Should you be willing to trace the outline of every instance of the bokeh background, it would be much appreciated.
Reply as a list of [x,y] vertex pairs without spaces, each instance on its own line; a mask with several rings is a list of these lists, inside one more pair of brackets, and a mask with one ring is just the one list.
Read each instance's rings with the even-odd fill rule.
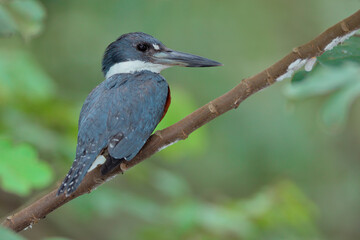
[[[238,109],[225,114],[192,134],[186,141],[180,142],[160,152],[124,174],[103,185],[92,193],[74,200],[49,215],[32,228],[19,233],[27,239],[115,239],[360,239],[360,203],[360,102],[355,100],[339,118],[324,120],[323,111],[330,94],[297,99],[290,98],[286,91],[291,83],[285,80],[255,94],[240,105]],[[224,63],[224,67],[207,69],[173,68],[162,72],[172,89],[172,104],[159,129],[171,125],[204,104],[226,92],[245,78],[255,74],[277,61],[295,47],[310,40],[329,27],[358,10],[360,6],[360,0],[304,0],[300,1],[278,0],[244,0],[240,1],[190,0],[177,1],[163,0],[115,0],[101,1],[79,0],[0,0],[0,216],[5,216],[24,204],[32,201],[60,183],[70,167],[75,154],[78,116],[82,104],[88,93],[103,80],[101,69],[102,54],[108,44],[125,32],[143,31],[154,36],[171,48],[207,57]]]

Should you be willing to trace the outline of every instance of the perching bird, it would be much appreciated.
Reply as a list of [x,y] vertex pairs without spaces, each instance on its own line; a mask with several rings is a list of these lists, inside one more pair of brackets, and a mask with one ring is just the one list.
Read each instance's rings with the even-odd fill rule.
[[[86,174],[97,166],[102,164],[101,169],[102,175],[110,172],[124,160],[128,161],[135,157],[166,113],[170,103],[170,91],[166,80],[160,75],[160,71],[172,66],[199,67],[209,67],[223,65],[218,62],[190,54],[174,51],[164,46],[160,41],[145,33],[137,32],[122,35],[108,46],[105,52],[102,63],[102,70],[106,79],[94,89],[87,97],[80,113],[78,139],[75,160],[59,189],[57,195],[64,193],[68,196],[77,189]],[[107,160],[101,154],[107,149],[109,156]]]

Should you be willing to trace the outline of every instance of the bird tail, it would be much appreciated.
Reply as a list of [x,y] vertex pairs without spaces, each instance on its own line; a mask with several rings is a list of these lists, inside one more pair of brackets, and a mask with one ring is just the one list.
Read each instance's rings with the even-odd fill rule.
[[75,159],[72,166],[69,171],[58,190],[57,195],[58,196],[64,193],[68,196],[75,192],[85,176],[88,170],[91,166],[96,156],[96,155],[92,156],[84,155],[86,156],[82,156],[78,159]]

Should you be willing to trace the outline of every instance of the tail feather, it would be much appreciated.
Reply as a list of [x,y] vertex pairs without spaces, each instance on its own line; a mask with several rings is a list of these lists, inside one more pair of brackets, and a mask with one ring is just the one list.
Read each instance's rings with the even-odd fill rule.
[[65,192],[66,188],[71,180],[74,167],[74,165],[76,160],[76,158],[72,167],[71,167],[69,171],[58,190],[57,195],[58,196]]
[[85,176],[88,170],[91,166],[96,156],[97,155],[93,156],[84,155],[86,156],[81,156],[80,159],[75,159],[73,164],[69,171],[58,190],[57,195],[58,196],[64,193],[68,196],[75,192]]

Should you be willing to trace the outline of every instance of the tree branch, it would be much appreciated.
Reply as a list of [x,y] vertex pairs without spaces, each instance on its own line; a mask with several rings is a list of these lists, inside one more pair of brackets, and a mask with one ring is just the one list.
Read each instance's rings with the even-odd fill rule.
[[294,71],[303,66],[309,59],[321,55],[326,50],[330,49],[335,45],[341,42],[355,33],[354,31],[360,28],[360,10],[354,14],[331,27],[311,41],[303,45],[293,49],[292,52],[268,68],[254,76],[243,80],[236,86],[228,92],[198,109],[180,121],[167,128],[157,132],[151,136],[145,145],[136,157],[128,162],[123,162],[118,169],[104,176],[101,175],[99,167],[87,174],[78,190],[68,197],[64,194],[58,197],[56,196],[57,188],[27,207],[12,215],[7,217],[1,224],[15,231],[20,231],[44,218],[51,212],[71,200],[85,193],[89,193],[93,189],[121,172],[125,171],[151,156],[168,145],[187,138],[192,132],[212,120],[230,110],[237,108],[239,104],[251,95],[262,89],[271,85],[277,80],[281,80],[286,77],[290,77]]

